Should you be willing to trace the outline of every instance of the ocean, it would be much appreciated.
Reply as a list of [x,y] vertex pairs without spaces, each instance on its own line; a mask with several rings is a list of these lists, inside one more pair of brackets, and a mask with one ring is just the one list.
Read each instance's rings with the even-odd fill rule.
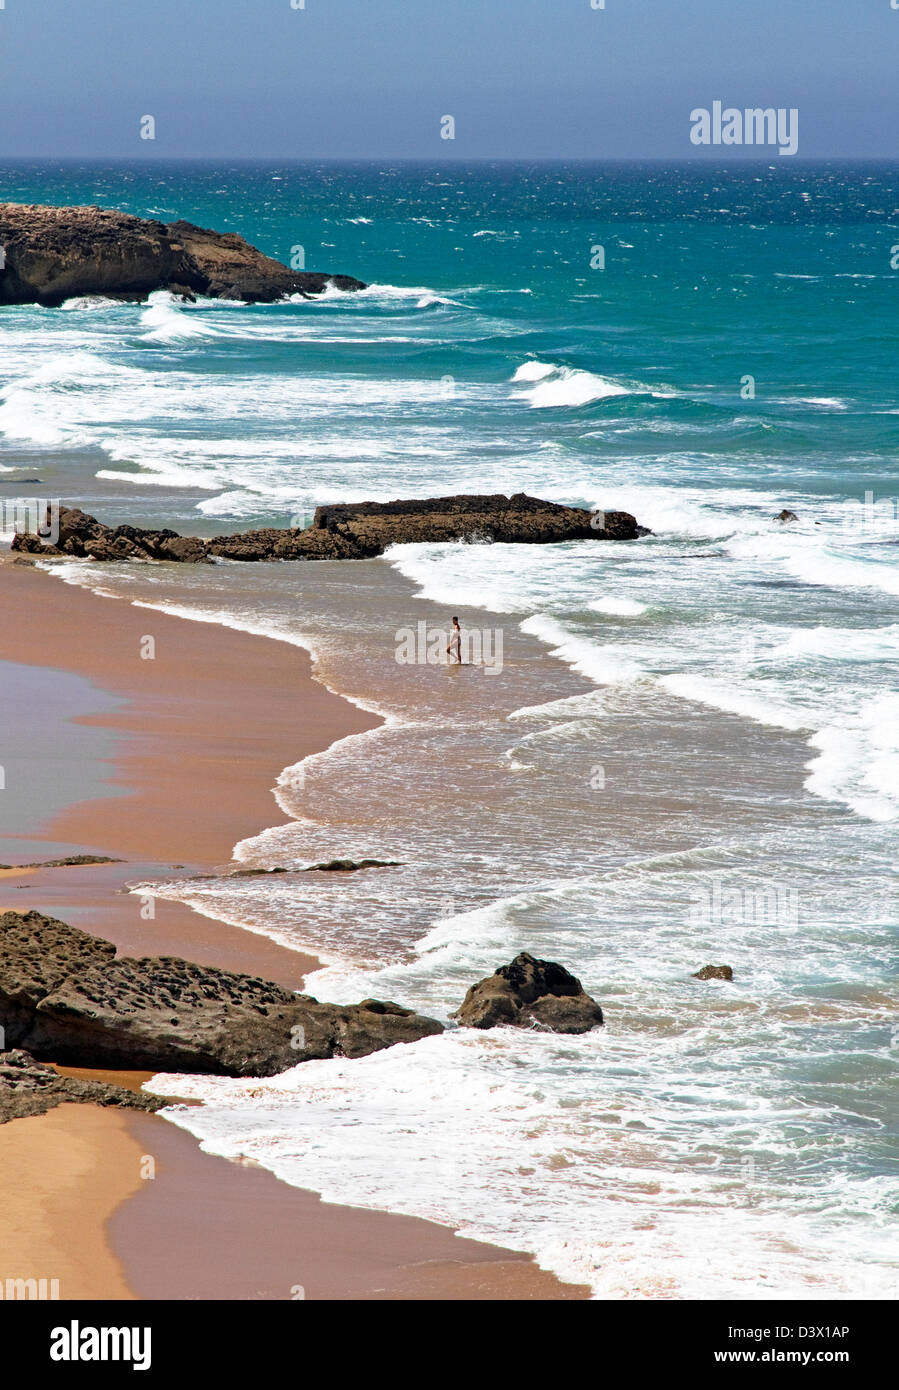
[[[246,1156],[325,1199],[423,1216],[522,1251],[603,1298],[886,1298],[896,1296],[897,1128],[897,834],[899,826],[899,402],[896,389],[899,165],[789,162],[727,165],[17,164],[2,167],[3,200],[101,205],[238,232],[277,258],[368,280],[368,290],[270,306],[178,301],[161,292],[140,306],[93,299],[4,310],[0,322],[0,495],[41,491],[100,517],[203,534],[305,522],[318,502],[521,490],[564,503],[630,511],[654,533],[634,543],[398,546],[376,561],[246,566],[70,565],[64,578],[195,619],[266,633],[313,651],[316,677],[386,721],[282,772],[270,827],[237,848],[248,866],[299,868],[325,858],[375,856],[401,865],[354,875],[171,881],[154,890],[322,959],[307,988],[322,999],[393,998],[448,1021],[470,984],[523,950],[564,963],[603,1004],[607,1026],[584,1037],[461,1029],[355,1061],[310,1062],[267,1081],[185,1077],[169,1088],[206,1104],[165,1112],[217,1153]],[[397,660],[402,632],[445,631],[454,612],[481,643],[483,661],[461,669]],[[708,962],[732,965],[733,983],[692,979]]]

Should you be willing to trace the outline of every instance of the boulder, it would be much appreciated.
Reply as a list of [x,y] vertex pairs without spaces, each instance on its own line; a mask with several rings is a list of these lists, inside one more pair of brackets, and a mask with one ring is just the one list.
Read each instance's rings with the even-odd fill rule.
[[580,1034],[603,1024],[602,1009],[583,989],[578,979],[559,964],[537,959],[523,951],[510,963],[471,987],[454,1016],[464,1025],[484,1029],[502,1024],[536,1027],[559,1033]]
[[442,1032],[442,1024],[393,1003],[369,1000],[357,1005],[334,1005],[291,992],[266,980],[199,965],[176,957],[144,958],[117,957],[113,945],[37,912],[0,916],[0,1019],[7,1047],[24,1048],[36,1058],[69,1065],[251,1076],[273,1075],[305,1060],[342,1056],[358,1057],[391,1045]]
[[627,512],[605,512],[602,527],[596,527],[597,513],[520,495],[468,495],[378,503],[343,504],[317,508],[311,525],[305,528],[269,528],[205,540],[198,537],[183,537],[168,529],[142,529],[126,524],[111,528],[77,508],[60,507],[56,545],[46,545],[38,535],[17,533],[12,542],[13,550],[30,554],[69,556],[106,561],[137,559],[200,563],[218,558],[242,561],[261,561],[374,558],[397,543],[467,541],[543,544],[575,540],[628,540],[651,534]]
[[109,1084],[61,1076],[52,1066],[39,1063],[29,1054],[19,1049],[0,1052],[0,1124],[16,1119],[44,1113],[60,1104],[76,1102],[129,1107],[146,1111],[157,1111],[169,1102],[165,1099]]
[[774,519],[784,524],[788,523],[797,522],[799,519],[796,513],[787,509],[783,509]]
[[153,291],[165,289],[191,302],[196,296],[239,299],[248,302],[273,302],[289,295],[316,296],[330,283],[344,290],[361,290],[365,285],[352,277],[314,272],[295,272],[258,250],[236,234],[211,231],[182,220],[168,224],[94,206],[65,207],[0,203],[0,241],[5,263],[0,270],[0,304],[39,303],[53,308],[69,298],[92,295],[140,301]]
[[733,979],[733,969],[728,965],[714,965],[710,964],[705,966],[699,971],[694,973],[692,977],[703,981],[711,979],[719,979],[730,981]]

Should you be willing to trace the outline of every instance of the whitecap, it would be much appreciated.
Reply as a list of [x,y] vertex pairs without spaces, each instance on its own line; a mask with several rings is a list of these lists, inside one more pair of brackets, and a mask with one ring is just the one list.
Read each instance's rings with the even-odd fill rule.
[[647,611],[648,605],[639,602],[625,597],[605,596],[589,602],[587,606],[593,611],[614,616],[639,616]]

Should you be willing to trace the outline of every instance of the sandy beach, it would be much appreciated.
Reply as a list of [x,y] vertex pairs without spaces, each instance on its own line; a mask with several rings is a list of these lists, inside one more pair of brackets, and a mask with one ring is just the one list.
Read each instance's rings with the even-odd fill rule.
[[[78,716],[70,731],[72,754],[77,757],[79,723],[113,731],[120,739],[102,779],[119,794],[74,801],[40,827],[21,832],[30,853],[15,855],[16,837],[5,838],[3,860],[14,865],[57,856],[55,847],[120,859],[120,863],[5,872],[0,879],[0,910],[37,908],[113,941],[122,953],[173,954],[275,980],[297,990],[316,962],[257,935],[207,918],[180,904],[157,901],[155,920],[144,921],[126,883],[184,870],[206,872],[227,866],[236,842],[284,819],[271,790],[282,768],[378,721],[312,680],[309,656],[294,646],[97,597],[35,569],[6,561],[0,568],[0,658],[45,671],[48,682],[61,671],[77,673],[120,701],[114,711]],[[556,1299],[587,1297],[585,1288],[563,1285],[525,1255],[458,1238],[447,1228],[416,1219],[323,1204],[315,1194],[288,1187],[263,1170],[204,1154],[193,1138],[156,1116],[68,1104],[46,1114],[0,1127],[0,1158],[12,1180],[4,1185],[3,1208],[16,1209],[5,1277],[56,1277],[62,1297],[280,1299]],[[130,1072],[115,1079],[137,1087],[147,1077]],[[142,1178],[146,1157],[153,1158],[153,1180]],[[45,856],[30,852],[40,839],[48,844]],[[152,637],[153,659],[141,658]]]

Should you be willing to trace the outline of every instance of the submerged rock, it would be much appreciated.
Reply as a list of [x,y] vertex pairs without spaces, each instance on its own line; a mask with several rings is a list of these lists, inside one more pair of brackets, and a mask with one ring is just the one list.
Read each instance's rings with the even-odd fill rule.
[[45,1113],[59,1104],[79,1102],[109,1106],[113,1105],[154,1112],[169,1103],[166,1099],[110,1084],[61,1076],[52,1066],[39,1063],[28,1053],[19,1049],[0,1052],[0,1124],[16,1119]]
[[142,529],[125,524],[111,529],[79,509],[59,508],[57,544],[48,546],[36,535],[15,535],[12,549],[45,556],[64,555],[106,561],[134,559],[198,563],[219,558],[242,561],[371,558],[382,554],[388,546],[398,543],[468,541],[543,544],[574,540],[627,540],[650,534],[631,514],[619,511],[602,513],[603,526],[596,527],[597,513],[519,495],[461,495],[443,498],[318,507],[311,525],[303,529],[268,528],[214,539],[184,537],[169,529]]
[[783,523],[791,523],[799,520],[798,515],[794,512],[785,508],[773,518]]
[[523,951],[513,961],[469,989],[462,1004],[454,1016],[464,1025],[484,1029],[503,1024],[540,1027],[555,1032],[574,1034],[583,1033],[603,1024],[602,1009],[583,989],[578,979],[559,964],[536,959]]
[[700,980],[719,979],[730,981],[733,979],[733,971],[731,967],[727,965],[714,965],[710,964],[705,966],[699,971],[693,974],[692,977]]
[[52,308],[70,298],[94,295],[139,301],[155,290],[168,290],[189,301],[198,296],[272,303],[288,295],[315,296],[331,283],[344,290],[362,290],[364,283],[348,276],[292,270],[256,249],[237,234],[211,231],[182,220],[168,224],[94,206],[65,207],[0,203],[0,245],[5,263],[0,272],[0,304],[38,303]]
[[274,983],[172,957],[148,958],[117,957],[113,945],[38,912],[0,915],[0,1018],[7,1046],[23,1048],[38,1058],[68,1065],[257,1076],[272,1075],[305,1060],[342,1056],[359,1057],[389,1046],[443,1032],[441,1024],[394,1003],[369,1000],[359,1005],[335,1005],[293,993]]

